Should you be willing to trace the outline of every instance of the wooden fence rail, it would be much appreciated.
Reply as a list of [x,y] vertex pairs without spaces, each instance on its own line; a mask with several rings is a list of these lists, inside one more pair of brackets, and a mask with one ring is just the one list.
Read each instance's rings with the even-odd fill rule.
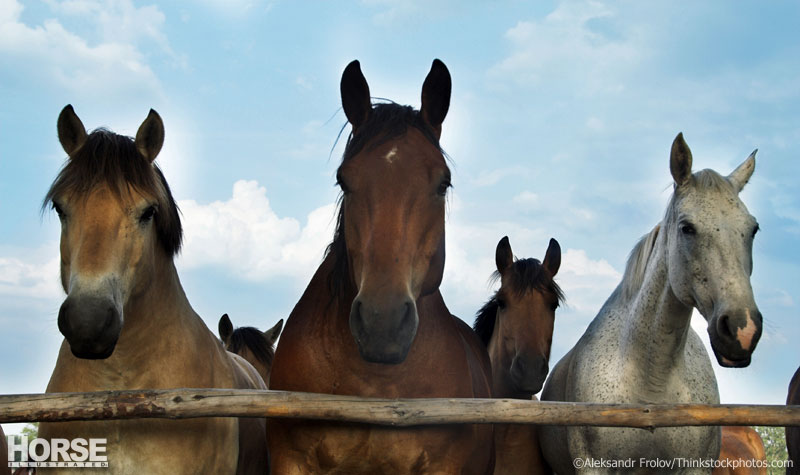
[[758,405],[643,405],[543,402],[507,399],[373,399],[348,396],[275,391],[208,389],[169,389],[14,395],[0,396],[0,423],[151,418],[177,419],[216,416],[236,416],[321,419],[402,427],[424,425],[465,423],[515,423],[581,426],[614,426],[647,428],[680,426],[735,425],[800,426],[800,406]]

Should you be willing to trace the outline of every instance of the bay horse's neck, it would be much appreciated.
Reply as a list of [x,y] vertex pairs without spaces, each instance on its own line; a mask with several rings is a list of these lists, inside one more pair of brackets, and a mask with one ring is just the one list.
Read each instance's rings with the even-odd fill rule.
[[658,399],[663,392],[674,369],[684,362],[683,354],[688,336],[692,312],[692,308],[683,304],[674,294],[669,283],[666,244],[667,233],[662,229],[654,244],[654,248],[648,260],[643,282],[640,289],[632,296],[630,301],[622,303],[626,310],[628,320],[620,347],[623,354],[623,361],[634,365],[638,374],[637,380],[644,382],[640,387],[643,400]]

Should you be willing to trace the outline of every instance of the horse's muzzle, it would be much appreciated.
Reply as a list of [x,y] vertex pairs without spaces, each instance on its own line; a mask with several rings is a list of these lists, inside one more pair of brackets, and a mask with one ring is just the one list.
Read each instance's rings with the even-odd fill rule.
[[85,359],[104,359],[109,357],[113,352],[121,331],[122,323],[121,310],[109,299],[89,296],[75,297],[68,296],[59,310],[58,327],[66,339],[74,356]]
[[391,364],[399,364],[405,360],[416,334],[418,323],[418,316],[415,302],[409,298],[403,298],[377,301],[359,296],[353,302],[349,322],[351,331],[361,356],[366,361],[374,363]]

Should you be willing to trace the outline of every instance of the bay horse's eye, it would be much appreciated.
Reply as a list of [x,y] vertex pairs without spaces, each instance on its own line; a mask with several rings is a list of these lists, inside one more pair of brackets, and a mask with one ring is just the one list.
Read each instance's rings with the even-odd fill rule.
[[145,209],[142,213],[139,218],[139,223],[144,224],[152,220],[156,213],[157,209],[156,205],[152,205]]
[[440,183],[440,184],[437,190],[437,194],[440,196],[445,196],[447,192],[448,188],[452,187],[450,180],[446,178]]
[[500,298],[497,299],[497,304],[499,309],[505,309],[506,305],[506,303],[504,299]]
[[337,171],[336,180],[336,185],[340,187],[342,193],[346,195],[350,193],[350,189],[349,188],[343,180],[340,174]]
[[696,234],[696,230],[694,226],[690,223],[683,223],[680,227],[681,232],[686,235],[694,235]]

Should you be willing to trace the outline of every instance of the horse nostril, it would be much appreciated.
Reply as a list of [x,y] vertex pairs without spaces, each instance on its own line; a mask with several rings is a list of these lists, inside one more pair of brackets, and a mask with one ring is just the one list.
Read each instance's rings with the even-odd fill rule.
[[727,339],[733,339],[734,337],[733,331],[730,327],[730,319],[728,315],[723,315],[719,317],[717,329],[720,334]]

